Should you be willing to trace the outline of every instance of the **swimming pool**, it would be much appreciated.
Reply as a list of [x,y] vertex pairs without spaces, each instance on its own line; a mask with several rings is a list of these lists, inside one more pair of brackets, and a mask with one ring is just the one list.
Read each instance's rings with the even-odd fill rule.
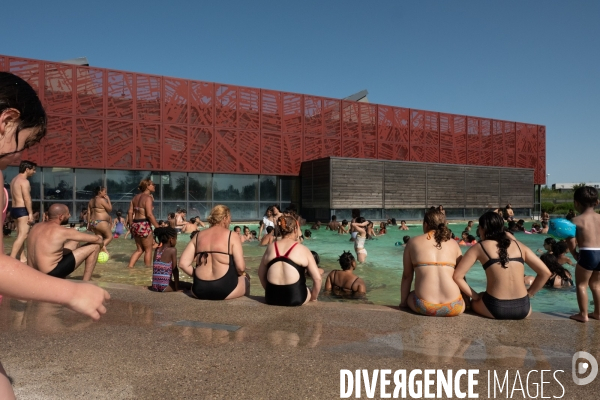
[[[367,287],[367,301],[376,304],[398,306],[400,299],[400,286],[403,269],[402,262],[404,247],[393,245],[405,235],[414,236],[422,234],[422,227],[414,225],[407,231],[400,231],[398,227],[390,226],[387,234],[365,242],[368,253],[367,263],[357,265],[356,274],[365,280]],[[98,264],[94,272],[93,279],[100,282],[113,282],[147,286],[151,284],[152,269],[144,268],[140,260],[134,269],[127,269],[129,258],[135,248],[134,241],[129,239],[114,239],[109,246],[112,258],[105,264]],[[320,266],[327,272],[333,269],[339,269],[338,257],[345,250],[354,253],[353,243],[349,241],[349,235],[342,235],[322,229],[313,232],[313,238],[304,242],[307,247],[319,253],[321,260]],[[533,311],[548,312],[575,313],[578,309],[574,288],[558,289],[543,288],[532,300]],[[244,255],[249,273],[253,278],[251,282],[251,295],[263,296],[264,292],[257,276],[258,267],[265,248],[258,246],[257,242],[243,244]],[[477,291],[485,290],[485,274],[479,262],[467,274],[469,284]],[[546,235],[529,235],[517,232],[516,237],[533,250],[541,249]],[[189,235],[180,235],[177,244],[179,256],[189,241]],[[450,224],[450,228],[456,233],[460,233],[464,228],[464,224]],[[335,298],[322,295],[318,298],[323,301],[355,301]],[[83,268],[80,268],[72,275],[76,277],[83,275]],[[526,274],[533,275],[533,271],[526,266]],[[569,271],[574,275],[574,267],[566,266]],[[13,239],[8,239],[6,246],[10,246]],[[257,225],[247,225],[252,229],[257,229]],[[186,275],[183,280],[192,281]],[[311,228],[303,225],[302,230]],[[464,253],[469,247],[462,247]]]

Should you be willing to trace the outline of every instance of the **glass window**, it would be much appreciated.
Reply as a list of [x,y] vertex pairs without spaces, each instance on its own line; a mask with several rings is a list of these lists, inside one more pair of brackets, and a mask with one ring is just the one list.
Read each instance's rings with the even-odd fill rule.
[[121,212],[123,217],[127,218],[128,209],[129,209],[130,202],[113,202],[111,198],[111,203],[113,208],[111,214],[112,218],[115,218],[117,212]]
[[464,209],[462,208],[447,208],[449,209],[445,209],[444,208],[446,217],[450,219],[460,219],[464,218]]
[[256,201],[258,193],[258,175],[237,175],[215,174],[213,177],[213,185],[214,199],[216,202],[221,201]]
[[161,177],[162,197],[163,200],[177,200],[186,201],[186,183],[187,173],[170,172],[162,173]]
[[74,174],[72,168],[43,168],[43,175],[44,199],[51,200],[58,200],[73,199]]
[[281,201],[285,203],[285,202],[289,202],[294,203],[297,205],[299,204],[300,194],[300,178],[296,177],[280,177],[281,197]]
[[47,211],[51,205],[56,204],[63,204],[68,207],[71,216],[69,219],[70,222],[75,222],[79,220],[79,212],[75,213],[74,208],[73,202],[69,201],[46,201],[43,203],[44,211]]
[[[181,201],[179,202],[163,202],[162,205],[160,214],[155,213],[156,220],[161,219],[166,221],[169,213],[175,213],[179,209],[186,209],[187,211],[187,206],[185,201]],[[189,211],[186,217],[189,218],[190,216]]]
[[278,194],[277,187],[277,176],[260,176],[260,201],[277,201]]
[[[91,199],[94,195],[94,191],[96,187],[100,187],[104,186],[104,177],[103,170],[79,169],[75,169],[75,198],[79,200],[87,200]],[[109,195],[110,198],[110,192]]]
[[[79,221],[83,218],[81,218],[81,213],[83,210],[87,210],[88,204],[89,202],[78,201],[76,202],[75,203],[75,208],[72,212],[71,210],[72,215],[71,219],[73,219]],[[46,203],[46,208],[47,210],[50,203]]]
[[[42,168],[37,166],[36,172],[33,176],[29,178],[31,189],[31,199],[40,199],[41,191],[40,189],[42,177]],[[18,167],[13,166],[9,166],[6,170],[2,171],[4,178],[5,187],[9,190],[11,181],[18,173]]]
[[244,202],[232,203],[224,202],[219,204],[225,205],[230,208],[231,213],[233,221],[246,220],[258,220],[258,203],[254,202]]
[[42,201],[32,201],[32,209],[34,216],[34,221],[36,222],[40,222],[42,221],[41,202]]
[[[416,208],[414,209],[384,209],[383,212],[385,219],[389,219],[394,218],[396,219],[398,223],[402,220],[413,220],[422,221],[425,211],[424,209]],[[339,215],[338,218],[339,221]]]
[[212,203],[198,202],[190,202],[189,205],[187,216],[191,218],[191,217],[195,217],[199,216],[201,218],[202,222],[206,223],[206,220],[210,213],[212,207]]
[[150,172],[146,171],[129,171],[107,170],[106,173],[106,182],[107,190],[112,202],[129,202],[135,195],[139,193],[138,187],[141,180],[150,177]]
[[192,173],[188,174],[188,194],[190,202],[195,201],[210,201],[212,198],[212,174]]

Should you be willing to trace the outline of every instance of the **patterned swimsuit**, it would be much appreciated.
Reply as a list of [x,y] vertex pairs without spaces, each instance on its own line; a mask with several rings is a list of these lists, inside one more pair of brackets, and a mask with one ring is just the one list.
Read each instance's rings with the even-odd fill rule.
[[172,262],[166,263],[161,261],[163,250],[161,249],[157,249],[153,265],[152,290],[159,292],[164,292],[169,285],[170,280],[172,273]]

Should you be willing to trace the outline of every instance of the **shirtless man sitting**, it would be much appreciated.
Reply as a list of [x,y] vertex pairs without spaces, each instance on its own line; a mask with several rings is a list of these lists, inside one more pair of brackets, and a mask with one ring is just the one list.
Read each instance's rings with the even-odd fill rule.
[[178,209],[176,213],[175,212],[176,229],[178,233],[181,233],[186,225],[186,210],[182,209]]
[[191,233],[195,231],[198,231],[200,227],[200,221],[194,217],[189,220],[189,222],[184,222],[184,225],[181,231],[181,233]]
[[[67,229],[64,225],[68,225],[70,214],[67,206],[60,204],[52,204],[48,210],[49,220],[35,225],[32,229],[27,239],[28,257],[28,265],[48,275],[60,278],[65,278],[69,275],[80,265],[85,261],[84,281],[89,281],[97,262],[97,256],[104,243],[102,235],[92,235],[73,229]],[[85,242],[89,244],[78,248],[79,242]]]
[[26,259],[24,252],[24,247],[30,227],[34,223],[31,196],[31,187],[28,178],[32,177],[36,172],[37,164],[30,161],[22,160],[19,166],[19,173],[11,182],[10,186],[12,202],[12,207],[10,214],[16,222],[17,236],[13,244],[10,256],[19,260],[25,263]]

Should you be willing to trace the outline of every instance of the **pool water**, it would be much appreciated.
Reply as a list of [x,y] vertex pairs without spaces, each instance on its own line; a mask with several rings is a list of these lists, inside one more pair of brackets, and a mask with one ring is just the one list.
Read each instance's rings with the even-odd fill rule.
[[[422,234],[422,226],[409,226],[409,231],[400,231],[398,227],[390,226],[387,234],[365,242],[368,253],[367,262],[357,266],[355,273],[366,281],[368,298],[360,300],[376,304],[398,306],[400,299],[400,286],[403,269],[402,261],[404,246],[395,246],[395,242],[401,242],[404,235],[414,236]],[[143,261],[138,261],[134,269],[127,269],[127,263],[135,248],[134,240],[118,238],[112,241],[108,248],[111,254],[110,260],[104,264],[98,264],[93,275],[93,279],[100,282],[112,282],[146,286],[151,285],[152,269],[143,267]],[[325,270],[324,280],[328,272],[334,269],[339,269],[338,258],[343,251],[350,251],[354,254],[353,243],[349,241],[350,235],[342,235],[322,229],[313,232],[312,239],[304,241],[305,245],[319,254],[321,260],[320,267]],[[543,288],[532,300],[533,311],[546,312],[574,313],[578,310],[575,288],[557,289]],[[258,242],[243,243],[244,255],[249,273],[252,277],[251,282],[251,295],[263,296],[264,292],[257,276],[258,267],[265,248],[258,246]],[[467,274],[469,283],[476,291],[484,291],[486,280],[482,265],[478,261]],[[534,251],[541,249],[546,235],[532,235],[517,233],[515,237]],[[179,235],[177,245],[179,256],[189,241],[189,235]],[[357,301],[355,300],[343,300],[334,296],[327,296],[323,294],[318,298],[323,301]],[[466,224],[461,224],[450,224],[450,228],[456,233],[460,233]],[[72,276],[79,277],[84,273],[81,266]],[[182,279],[191,282],[191,278],[181,272]],[[14,239],[6,240],[6,247],[10,248]],[[526,274],[534,275],[533,271],[526,266]],[[574,276],[574,267],[565,266]],[[252,229],[257,229],[257,225],[247,225]],[[302,230],[311,228],[303,225]],[[462,247],[464,253],[469,247]]]

